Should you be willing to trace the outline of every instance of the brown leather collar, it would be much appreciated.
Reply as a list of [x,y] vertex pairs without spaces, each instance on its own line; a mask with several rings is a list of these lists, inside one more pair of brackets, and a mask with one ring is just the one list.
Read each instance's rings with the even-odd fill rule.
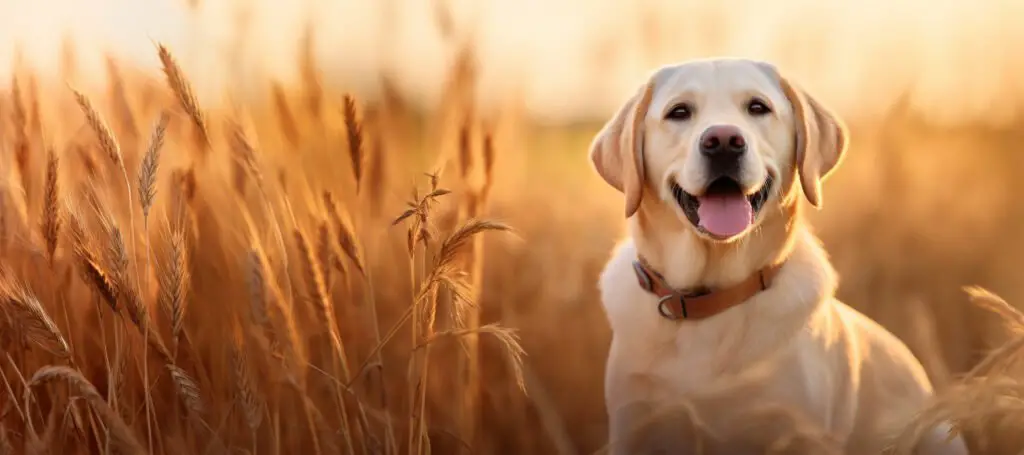
[[641,288],[659,297],[658,310],[662,316],[672,320],[689,319],[701,319],[713,316],[734,306],[741,304],[758,293],[768,288],[782,264],[765,267],[738,284],[724,289],[707,289],[677,290],[670,287],[666,282],[663,276],[653,270],[641,256],[632,263]]

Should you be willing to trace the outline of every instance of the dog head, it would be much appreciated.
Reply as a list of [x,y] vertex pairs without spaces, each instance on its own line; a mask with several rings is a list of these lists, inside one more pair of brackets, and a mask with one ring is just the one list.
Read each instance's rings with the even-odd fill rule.
[[606,182],[625,194],[627,218],[638,211],[646,193],[657,198],[648,203],[667,205],[703,238],[713,242],[731,242],[748,234],[775,211],[765,207],[795,204],[794,183],[798,178],[806,198],[814,207],[821,207],[821,183],[839,163],[845,152],[848,137],[841,121],[801,89],[794,86],[769,63],[740,59],[716,59],[692,61],[659,69],[605,125],[591,144],[590,158],[597,171]]

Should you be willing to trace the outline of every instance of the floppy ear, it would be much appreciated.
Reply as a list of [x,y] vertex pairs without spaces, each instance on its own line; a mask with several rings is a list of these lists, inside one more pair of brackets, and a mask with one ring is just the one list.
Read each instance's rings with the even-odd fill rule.
[[628,219],[638,210],[642,198],[644,178],[643,145],[644,134],[643,123],[652,96],[654,80],[646,84],[629,100],[621,108],[604,126],[594,139],[590,147],[590,158],[599,175],[610,185],[625,194],[625,214]]
[[839,163],[845,154],[848,141],[847,129],[837,117],[804,91],[791,83],[784,77],[778,76],[782,89],[792,105],[796,124],[796,161],[804,194],[808,201],[816,208],[822,207],[821,183]]

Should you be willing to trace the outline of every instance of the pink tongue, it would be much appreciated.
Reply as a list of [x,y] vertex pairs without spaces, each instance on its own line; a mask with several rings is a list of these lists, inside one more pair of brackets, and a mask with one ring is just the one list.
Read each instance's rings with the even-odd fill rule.
[[703,196],[698,198],[699,203],[698,214],[701,227],[713,235],[721,237],[730,237],[741,233],[752,223],[753,213],[750,202],[745,196],[737,194],[717,195]]

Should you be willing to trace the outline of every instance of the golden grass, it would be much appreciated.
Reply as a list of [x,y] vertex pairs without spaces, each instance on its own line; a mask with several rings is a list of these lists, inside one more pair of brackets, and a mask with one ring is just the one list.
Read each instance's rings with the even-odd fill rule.
[[[404,313],[382,337],[373,274],[385,264],[365,253],[369,233],[389,227],[360,201],[364,185],[382,194],[383,172],[374,168],[364,183],[367,143],[357,98],[342,96],[342,122],[352,186],[328,186],[304,179],[301,163],[271,169],[266,160],[276,157],[258,149],[240,118],[208,116],[197,103],[188,80],[166,47],[157,45],[173,103],[133,111],[123,98],[131,82],[109,61],[118,120],[110,123],[95,100],[76,88],[70,91],[94,140],[69,158],[29,138],[43,135],[30,129],[24,94],[15,90],[13,142],[22,150],[46,147],[43,187],[33,200],[23,191],[25,207],[39,207],[38,236],[28,237],[48,268],[37,269],[33,255],[11,252],[2,282],[5,347],[12,349],[2,370],[8,398],[25,397],[23,405],[8,405],[0,421],[20,431],[3,433],[5,446],[89,454],[113,448],[130,453],[167,453],[233,447],[259,452],[426,453],[436,432],[426,399],[437,370],[430,365],[439,340],[482,334],[496,338],[517,372],[523,355],[514,331],[495,324],[464,326],[471,284],[456,262],[468,245],[488,231],[510,231],[504,224],[479,218],[439,228],[430,215],[448,194],[435,173],[429,180],[429,190],[411,204],[407,247],[414,280]],[[277,118],[285,141],[299,142],[298,121],[317,122],[328,132],[334,125],[311,105],[308,115],[290,111]],[[52,437],[63,408],[76,408],[79,395],[89,404],[88,420],[76,425],[58,441]],[[402,361],[387,345],[411,323],[416,334],[406,352],[410,367],[403,380],[394,373]],[[118,140],[116,131],[130,128],[156,113],[151,135],[132,144]],[[32,174],[28,151],[21,151],[17,162],[26,187]],[[232,176],[220,179],[217,163],[204,161],[209,156],[228,157]],[[74,386],[70,394],[43,385],[57,377]],[[89,160],[93,146],[108,157],[107,167]],[[289,104],[280,86],[273,89],[280,109]],[[403,381],[412,393],[388,401]],[[113,173],[122,174],[124,189],[106,182]],[[226,136],[216,141],[209,131],[223,123]],[[177,109],[186,113],[187,129],[174,123]],[[59,307],[67,321],[62,327],[50,317]],[[45,288],[46,305],[29,291]],[[136,210],[142,214],[141,232],[134,225]],[[442,300],[453,304],[444,315],[438,307]],[[128,162],[139,163],[133,180]],[[352,194],[341,202],[334,193]],[[76,163],[88,172],[75,173]]]
[[[106,98],[72,89],[59,118],[40,117],[38,101],[19,76],[1,102],[2,144],[12,177],[0,194],[0,454],[7,453],[225,453],[589,453],[607,448],[602,377],[608,334],[593,285],[615,237],[617,207],[602,208],[581,154],[588,134],[560,132],[535,154],[515,153],[500,121],[475,116],[467,81],[474,77],[471,51],[460,52],[440,119],[424,123],[445,137],[418,133],[400,101],[365,101],[353,94],[334,94],[321,87],[310,55],[302,54],[303,86],[297,91],[273,83],[269,106],[243,102],[230,111],[199,105],[170,48],[156,45],[166,78],[165,93],[132,106],[137,79],[110,60],[111,90]],[[1024,342],[1024,314],[994,295],[972,287],[970,300],[997,315],[1011,333],[985,358],[955,350],[959,342],[978,342],[964,330],[951,337],[941,324],[969,311],[959,295],[934,306],[898,305],[886,309],[858,306],[905,338],[935,377],[952,377],[929,408],[894,442],[893,453],[904,454],[935,422],[950,419],[974,447],[996,454],[1024,448],[1015,428],[1024,419],[1020,364]],[[627,442],[643,453],[660,447],[719,454],[726,448],[755,448],[772,453],[840,453],[834,439],[782,404],[737,402],[742,381],[684,401],[643,426]],[[884,292],[883,303],[927,284],[872,279],[863,259],[852,268],[843,261],[867,252],[827,219],[819,221],[841,271],[852,271],[844,298],[855,304]],[[884,256],[900,242],[881,237],[871,259],[895,270],[898,261]],[[42,125],[74,131],[81,125],[88,134],[48,137]],[[712,430],[715,419],[730,419],[729,431]],[[514,182],[515,171],[542,183]],[[414,144],[427,150],[401,150],[396,144]],[[907,327],[921,327],[923,336],[910,336]],[[989,323],[973,322],[976,331],[988,331]],[[134,130],[151,123],[148,138]],[[926,267],[924,260],[899,267]]]

